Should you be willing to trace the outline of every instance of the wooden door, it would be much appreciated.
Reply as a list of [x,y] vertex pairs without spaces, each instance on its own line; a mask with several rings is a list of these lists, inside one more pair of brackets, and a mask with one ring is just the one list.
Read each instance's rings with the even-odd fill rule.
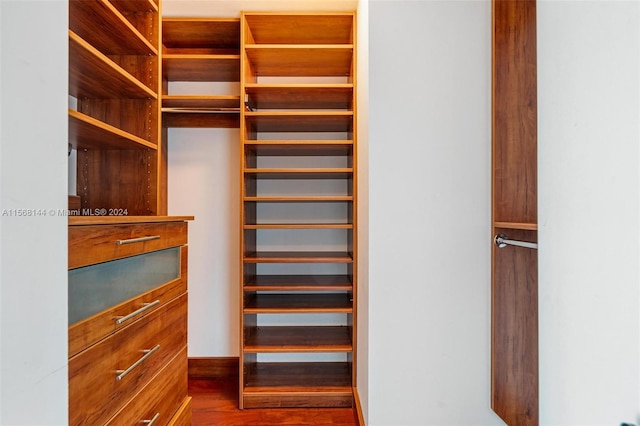
[[[537,242],[537,127],[536,42],[536,0],[493,0],[493,36],[492,179],[492,222],[493,235],[504,235],[511,240]],[[509,245],[500,248],[494,243],[492,257],[492,408],[508,425],[538,425],[538,350],[537,249]]]

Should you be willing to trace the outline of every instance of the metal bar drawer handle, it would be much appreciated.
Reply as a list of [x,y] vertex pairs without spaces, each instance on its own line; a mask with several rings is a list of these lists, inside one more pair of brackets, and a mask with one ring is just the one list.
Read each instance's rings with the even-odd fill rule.
[[161,300],[155,300],[155,301],[148,303],[144,303],[143,306],[135,311],[130,313],[125,316],[119,317],[117,317],[115,321],[117,325],[121,324],[126,321],[134,317],[159,304]]
[[153,426],[160,416],[160,413],[158,413],[150,420],[143,420],[140,422],[149,426]]
[[118,381],[122,380],[128,374],[142,363],[155,352],[161,348],[159,344],[151,349],[143,350],[144,355],[128,368],[124,370],[117,370],[116,373],[117,374],[116,379]]
[[144,242],[153,240],[160,239],[160,235],[154,235],[152,236],[147,236],[129,239],[121,240],[116,240],[117,245],[133,244],[132,243]]

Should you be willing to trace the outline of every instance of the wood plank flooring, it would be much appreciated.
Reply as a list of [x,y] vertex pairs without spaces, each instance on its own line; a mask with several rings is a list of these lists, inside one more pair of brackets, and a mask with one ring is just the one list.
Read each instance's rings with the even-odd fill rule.
[[268,426],[289,425],[304,426],[308,425],[357,426],[353,408],[301,408],[238,409],[238,379],[234,377],[214,379],[189,379],[189,395],[193,397],[192,404],[192,426]]

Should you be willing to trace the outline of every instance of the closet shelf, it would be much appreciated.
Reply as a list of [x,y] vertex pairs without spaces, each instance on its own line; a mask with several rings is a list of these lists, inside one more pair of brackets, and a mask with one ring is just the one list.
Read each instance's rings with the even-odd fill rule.
[[350,75],[352,67],[353,45],[274,45],[245,45],[245,51],[248,62],[257,76],[340,76],[345,77]]
[[353,39],[353,13],[303,14],[271,14],[245,13],[244,18],[247,25],[247,43],[260,44],[286,44],[290,43],[307,44],[351,44]]
[[282,251],[278,252],[266,251],[259,251],[255,252],[250,252],[246,253],[243,259],[245,263],[353,263],[353,258],[349,253],[332,251],[333,252],[315,251],[304,252],[294,251]]
[[[136,78],[73,32],[69,30],[69,94],[78,98],[125,98],[158,99],[157,93]],[[84,3],[94,3],[88,1]]]
[[84,149],[93,148],[124,149],[150,149],[157,150],[157,145],[120,129],[73,110],[69,110],[69,142],[76,148]]
[[208,53],[212,54],[224,52],[239,52],[240,42],[240,20],[236,18],[198,18],[194,17],[178,18],[172,18],[164,17],[163,22],[163,44],[169,53],[192,53],[196,50],[202,53]]
[[163,77],[171,81],[180,81],[199,82],[203,81],[216,82],[235,82],[239,81],[240,69],[240,56],[236,54],[217,55],[205,54],[164,54],[162,60]]
[[244,287],[244,291],[307,291],[349,291],[353,288],[351,280],[348,275],[256,275],[258,276],[248,277]]
[[[89,1],[85,0],[69,0],[69,28],[97,49],[105,54],[124,55],[158,55],[158,49],[133,25],[127,19],[112,3],[106,0]],[[128,3],[147,3],[147,7],[151,8],[150,3],[145,2],[129,1]],[[126,2],[115,2],[119,6]]]
[[537,223],[533,223],[511,222],[494,222],[494,228],[514,229],[536,231],[538,227]]
[[246,298],[245,305],[243,312],[247,314],[270,313],[352,313],[353,309],[349,294],[335,294],[319,293],[317,294],[251,294]]
[[339,196],[341,195],[329,195],[327,196],[245,196],[244,199],[245,202],[299,202],[353,202],[353,196],[349,195]]
[[353,176],[353,168],[276,168],[272,169],[245,169],[245,174],[252,176],[258,179],[347,179]]
[[353,229],[353,224],[343,223],[273,223],[268,223],[266,224],[245,224],[244,227],[245,230],[274,229]]
[[273,391],[288,392],[320,393],[333,392],[352,393],[350,367],[349,363],[322,362],[276,363],[258,362],[249,370],[245,384],[245,393],[275,392]]
[[251,132],[351,132],[353,129],[353,112],[246,112],[244,114],[247,127]]
[[332,143],[328,144],[321,141],[308,141],[310,142],[300,144],[292,143],[283,144],[281,143],[263,143],[257,144],[245,143],[245,152],[258,156],[348,156],[352,154],[353,150],[353,144],[348,142],[342,143]]
[[352,110],[353,92],[353,84],[245,84],[248,104],[254,109],[319,109]]
[[210,109],[224,109],[233,110],[239,113],[240,109],[240,97],[232,95],[162,95],[162,106],[163,110],[166,108],[188,109],[192,109],[196,110],[201,109],[205,110]]
[[245,353],[283,353],[287,352],[298,353],[320,352],[324,353],[335,352],[351,352],[353,348],[351,342],[351,331],[349,327],[343,326],[258,326],[245,329]]
[[125,15],[128,13],[143,12],[159,13],[158,3],[154,0],[138,0],[134,1],[128,0],[108,0]]

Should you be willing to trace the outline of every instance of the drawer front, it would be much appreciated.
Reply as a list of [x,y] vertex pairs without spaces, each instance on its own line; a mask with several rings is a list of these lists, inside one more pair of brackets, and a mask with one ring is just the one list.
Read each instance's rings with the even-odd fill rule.
[[106,424],[113,426],[149,424],[152,420],[154,426],[167,425],[187,397],[188,380],[187,375],[187,350],[186,345],[181,352],[175,357],[121,410]]
[[134,395],[139,391],[186,345],[187,331],[187,295],[185,294],[158,309],[145,317],[138,320],[75,356],[69,360],[69,421],[71,425],[90,424],[103,424],[111,417]]
[[180,250],[180,277],[177,279],[108,309],[98,314],[70,326],[68,332],[68,352],[70,357],[74,355],[116,331],[125,327],[131,323],[153,312],[166,303],[187,291],[187,263],[188,255],[187,246],[182,246]]
[[187,244],[187,222],[166,222],[164,223],[151,223],[108,225],[93,225],[69,226],[69,269],[71,269],[163,249]]

